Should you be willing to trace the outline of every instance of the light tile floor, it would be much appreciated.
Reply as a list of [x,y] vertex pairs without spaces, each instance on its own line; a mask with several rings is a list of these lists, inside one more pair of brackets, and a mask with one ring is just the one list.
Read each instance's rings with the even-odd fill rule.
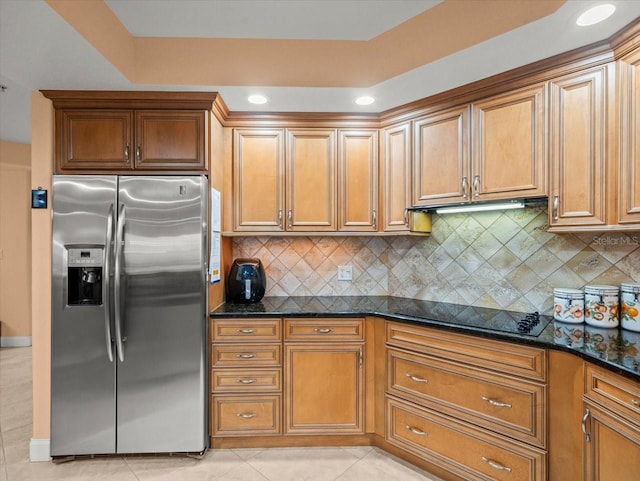
[[433,477],[376,448],[366,447],[242,449],[209,450],[201,460],[177,456],[135,457],[114,457],[78,460],[58,465],[48,462],[33,463],[29,462],[29,444],[32,433],[31,348],[1,348],[0,353],[0,481],[164,481],[438,481]]

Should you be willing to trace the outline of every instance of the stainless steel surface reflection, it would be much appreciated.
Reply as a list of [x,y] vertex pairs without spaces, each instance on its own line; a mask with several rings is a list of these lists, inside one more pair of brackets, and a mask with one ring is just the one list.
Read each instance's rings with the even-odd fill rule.
[[[207,181],[204,176],[173,177],[163,176],[55,176],[53,187],[52,344],[52,418],[51,451],[53,456],[89,454],[171,452],[198,452],[206,449],[206,265]],[[68,253],[72,247],[74,253],[104,251],[102,306],[69,306],[67,285]]]

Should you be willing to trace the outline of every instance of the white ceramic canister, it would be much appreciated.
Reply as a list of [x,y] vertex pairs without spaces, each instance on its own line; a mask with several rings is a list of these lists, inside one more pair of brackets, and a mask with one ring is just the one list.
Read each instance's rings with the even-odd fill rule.
[[619,290],[617,286],[603,285],[593,285],[584,287],[585,299],[585,320],[587,324],[597,327],[611,328],[619,326]]
[[621,286],[621,324],[622,328],[632,331],[640,332],[640,285],[636,284],[629,284],[623,283]]
[[568,288],[556,288],[553,290],[554,298],[554,319],[558,321],[570,323],[584,323],[584,313],[585,301],[584,292],[581,290]]

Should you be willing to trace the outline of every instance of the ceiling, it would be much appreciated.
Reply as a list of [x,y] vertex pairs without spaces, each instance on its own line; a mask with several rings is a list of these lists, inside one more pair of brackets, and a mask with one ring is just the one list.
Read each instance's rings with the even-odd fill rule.
[[[0,82],[9,88],[0,94],[0,140],[30,143],[30,91],[42,89],[185,90],[218,91],[231,111],[342,112],[379,112],[606,38],[640,16],[640,0],[607,0],[618,7],[615,15],[593,27],[577,27],[574,19],[589,6],[602,1],[583,0],[82,0],[0,0]],[[266,94],[270,101],[264,106],[253,106],[245,100],[252,93]],[[356,95],[373,95],[377,102],[364,108],[353,103]]]

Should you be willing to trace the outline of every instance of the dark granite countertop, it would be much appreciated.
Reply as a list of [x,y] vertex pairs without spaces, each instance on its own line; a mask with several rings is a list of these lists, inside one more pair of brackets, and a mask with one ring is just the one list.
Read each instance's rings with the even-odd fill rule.
[[640,381],[640,333],[617,329],[603,329],[581,324],[570,324],[554,321],[551,316],[536,316],[531,313],[525,313],[388,296],[303,296],[299,297],[265,297],[261,302],[252,304],[226,303],[210,313],[212,318],[257,316],[264,317],[324,317],[377,316],[391,320],[435,327],[498,340],[503,340],[573,353],[585,359],[636,381]]

